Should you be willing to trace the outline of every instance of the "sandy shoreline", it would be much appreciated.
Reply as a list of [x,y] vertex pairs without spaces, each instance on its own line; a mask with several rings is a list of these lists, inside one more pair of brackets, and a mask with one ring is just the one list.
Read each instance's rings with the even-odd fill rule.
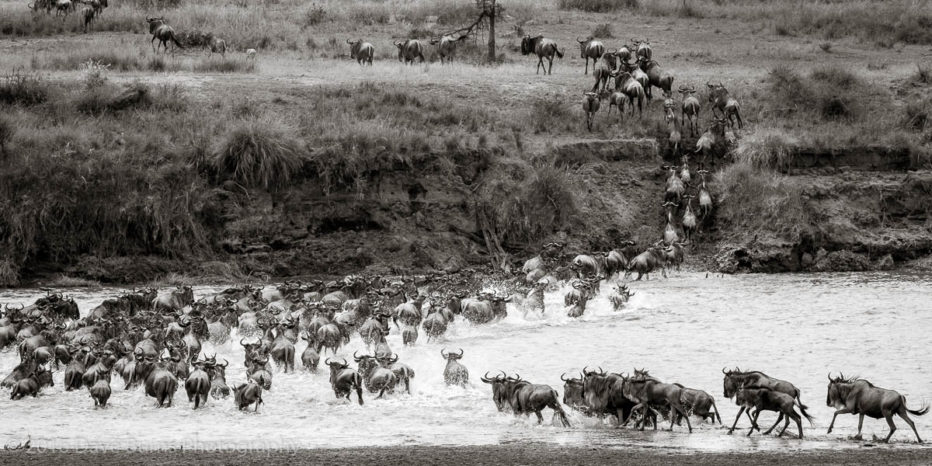
[[0,451],[0,464],[214,464],[257,464],[296,463],[372,465],[379,464],[560,464],[637,464],[641,465],[680,464],[713,464],[722,465],[771,464],[932,464],[932,448],[870,448],[835,450],[813,450],[786,452],[703,453],[672,449],[640,450],[577,447],[558,447],[536,444],[509,445],[448,447],[393,447],[307,450],[199,451],[55,450],[34,449],[23,451]]

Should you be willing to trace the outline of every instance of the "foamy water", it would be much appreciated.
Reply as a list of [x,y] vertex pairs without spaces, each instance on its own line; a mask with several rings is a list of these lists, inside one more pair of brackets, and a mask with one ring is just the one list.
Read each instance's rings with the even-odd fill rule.
[[[64,392],[63,371],[55,372],[55,387],[44,389],[39,398],[16,401],[0,395],[0,437],[6,445],[32,436],[32,446],[55,448],[289,448],[422,445],[475,445],[525,442],[612,447],[660,447],[684,450],[733,451],[858,447],[859,443],[845,439],[856,432],[857,416],[839,415],[833,434],[825,435],[834,409],[825,406],[827,371],[862,376],[879,386],[900,391],[914,410],[932,399],[932,371],[926,366],[932,346],[932,276],[874,274],[705,276],[679,273],[670,279],[632,283],[636,295],[623,311],[615,313],[603,296],[594,300],[581,319],[570,319],[562,312],[562,293],[548,294],[546,315],[525,317],[513,309],[503,322],[476,327],[458,320],[448,331],[444,342],[425,344],[423,332],[416,347],[403,347],[397,329],[387,338],[390,345],[415,372],[412,395],[395,394],[379,401],[366,392],[364,406],[334,398],[323,362],[319,374],[274,372],[273,384],[257,414],[237,411],[231,400],[209,400],[206,409],[192,410],[181,384],[173,407],[160,409],[141,390],[124,391],[120,377],[115,377],[109,408],[96,410],[87,390]],[[747,419],[738,422],[746,428],[730,436],[719,426],[693,420],[694,434],[687,434],[685,424],[672,432],[624,430],[568,410],[573,428],[552,427],[549,408],[541,427],[535,419],[499,413],[491,400],[491,389],[478,378],[487,371],[516,372],[529,381],[553,385],[562,394],[561,373],[578,373],[586,365],[624,373],[643,366],[663,380],[705,390],[714,396],[725,423],[730,425],[739,409],[722,395],[722,366],[760,370],[798,385],[816,423],[812,428],[804,421],[806,439],[746,436]],[[462,362],[470,371],[471,386],[466,389],[444,385],[441,347],[466,351]],[[232,385],[245,380],[242,348],[235,343],[214,348],[207,342],[204,351],[229,359],[228,382]],[[73,293],[83,314],[104,299],[121,294],[124,290]],[[34,290],[0,292],[0,302],[32,303],[42,292]],[[892,442],[917,448],[911,429],[897,417],[898,430]],[[863,438],[887,435],[885,421],[866,419]],[[932,441],[932,415],[913,417],[921,435]],[[0,371],[4,377],[19,361],[14,352],[0,353]],[[357,335],[338,355],[350,360],[354,351],[366,349]],[[765,412],[759,424],[768,428],[777,416]],[[196,297],[212,291],[198,288]],[[298,356],[304,348],[303,340],[297,347]]]

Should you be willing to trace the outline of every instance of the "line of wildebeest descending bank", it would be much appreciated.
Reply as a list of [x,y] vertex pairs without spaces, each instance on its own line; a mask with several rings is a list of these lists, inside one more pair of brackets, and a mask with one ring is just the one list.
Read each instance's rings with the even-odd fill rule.
[[[2,382],[14,400],[37,395],[42,387],[53,385],[52,368],[64,367],[64,384],[69,391],[87,387],[96,406],[106,406],[111,393],[112,376],[121,377],[126,391],[140,386],[162,406],[170,406],[180,384],[196,409],[212,398],[219,400],[232,396],[238,409],[258,408],[273,382],[272,360],[284,372],[294,371],[296,356],[306,370],[316,373],[322,354],[329,350],[333,355],[356,334],[367,347],[366,354],[353,353],[357,368],[352,368],[346,359],[326,358],[335,397],[350,399],[352,392],[362,406],[364,389],[381,397],[398,389],[410,393],[415,370],[401,361],[385,340],[393,320],[405,344],[416,344],[418,325],[432,338],[441,338],[448,324],[459,318],[477,325],[505,317],[509,300],[527,312],[537,306],[517,293],[510,297],[480,292],[488,275],[483,270],[470,273],[388,280],[377,276],[348,276],[340,281],[291,283],[261,289],[243,285],[195,300],[191,288],[136,291],[101,303],[82,317],[74,300],[52,292],[28,306],[5,305],[0,320],[0,348],[17,350],[21,361]],[[685,418],[691,433],[690,415],[722,421],[712,395],[674,383],[665,383],[641,369],[628,376],[600,370],[584,369],[579,378],[560,377],[565,383],[562,405],[557,391],[548,385],[534,384],[516,375],[483,376],[480,380],[491,385],[493,401],[499,410],[510,409],[515,415],[535,413],[541,423],[543,408],[555,410],[555,424],[569,425],[563,404],[590,416],[617,416],[619,426],[634,420],[636,428],[657,427],[659,415],[669,419],[671,430]],[[735,400],[740,409],[729,434],[745,412],[752,423],[748,435],[759,428],[756,421],[763,410],[780,413],[777,422],[763,434],[768,434],[783,420],[782,436],[792,419],[802,435],[801,416],[811,420],[795,386],[757,371],[724,370],[724,396]],[[858,436],[865,416],[886,419],[890,427],[887,441],[894,432],[893,414],[900,415],[920,438],[908,414],[923,415],[930,409],[908,410],[905,397],[894,391],[882,389],[861,378],[829,377],[826,404],[837,408],[829,433],[838,414],[860,414]],[[206,341],[218,346],[229,341],[235,328],[245,351],[246,382],[230,386],[225,378],[228,361],[201,354]],[[440,352],[447,363],[443,376],[447,385],[468,385],[469,371],[461,362],[465,351]],[[591,265],[601,272],[614,270],[604,254],[588,265],[580,256],[554,274],[573,273],[587,276]],[[537,270],[553,258],[553,244],[544,249],[552,252],[527,261],[527,268]],[[299,357],[296,347],[300,338],[308,343]],[[575,280],[595,284],[602,276]],[[521,276],[505,282],[519,283],[533,277]]]

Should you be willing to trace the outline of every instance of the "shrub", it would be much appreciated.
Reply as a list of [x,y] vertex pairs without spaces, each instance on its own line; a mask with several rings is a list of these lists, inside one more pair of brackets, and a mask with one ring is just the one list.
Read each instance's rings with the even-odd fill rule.
[[859,78],[849,71],[838,67],[828,67],[815,70],[805,79],[790,68],[779,67],[772,70],[769,75],[770,89],[772,96],[771,103],[777,110],[812,114],[815,118],[827,121],[840,120],[858,120],[864,113],[865,98],[869,96],[870,92]]
[[772,169],[784,171],[790,167],[794,149],[799,146],[799,141],[782,130],[770,130],[758,129],[758,130],[740,139],[734,152],[735,162],[747,164],[757,169]]
[[737,163],[727,167],[716,175],[715,180],[719,193],[717,216],[737,229],[742,230],[747,237],[755,236],[759,232],[772,232],[791,240],[797,240],[799,236],[813,221],[804,201],[801,190],[786,178],[767,170],[759,170],[746,163]]
[[224,73],[247,72],[254,72],[256,69],[256,61],[245,58],[235,58],[209,57],[193,63],[193,72],[219,72]]
[[614,38],[613,32],[610,24],[605,23],[597,26],[593,31],[592,36],[598,38],[603,38],[605,39]]
[[253,119],[242,122],[231,130],[224,138],[215,152],[213,163],[215,170],[222,176],[231,178],[248,187],[260,187],[272,191],[287,184],[301,169],[303,161],[296,143],[285,126],[275,122]]
[[0,116],[0,157],[6,157],[6,149],[8,144],[12,139],[15,132],[15,127],[8,117]]
[[917,71],[914,77],[914,81],[919,83],[926,84],[932,82],[932,68],[918,64],[917,65]]
[[47,83],[36,74],[27,74],[20,70],[13,70],[0,78],[0,103],[25,105],[27,106],[40,104],[44,102],[49,98],[50,88]]
[[901,121],[901,126],[908,130],[915,131],[922,131],[928,127],[932,126],[930,123],[929,110],[932,105],[932,99],[926,99],[924,100],[914,100],[909,102],[904,109]]
[[305,28],[317,25],[323,22],[326,18],[327,14],[325,9],[321,6],[316,4],[312,4],[305,13],[304,18],[303,24]]
[[640,6],[640,0],[559,0],[558,4],[560,9],[568,10],[572,9],[590,12],[611,12],[623,9],[638,9]]

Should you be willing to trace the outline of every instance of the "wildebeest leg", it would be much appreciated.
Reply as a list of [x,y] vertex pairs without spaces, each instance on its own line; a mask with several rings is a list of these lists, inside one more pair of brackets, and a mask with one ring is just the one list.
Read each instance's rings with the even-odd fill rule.
[[[384,389],[386,388],[382,388],[379,394],[376,398],[379,399],[383,398],[384,395],[386,390]],[[349,400],[349,397],[348,398]]]
[[832,421],[829,426],[827,431],[827,435],[831,433],[833,429],[834,423],[836,419],[839,414],[845,414],[850,413],[854,410],[850,408],[846,407],[838,410],[834,413]]
[[732,434],[735,429],[736,425],[742,414],[744,414],[746,410],[744,406],[743,405],[740,409],[738,414],[731,428],[729,429],[728,434]]
[[862,432],[863,421],[865,416],[863,413],[860,413],[859,416],[858,430],[857,435],[853,438],[856,440],[861,440],[862,438],[861,432]]
[[[917,438],[917,443],[923,443],[915,427],[914,423],[908,416],[906,412],[906,407],[902,405],[900,409],[897,413],[913,430]],[[863,420],[863,413],[861,417]]]
[[751,427],[747,435],[748,437],[752,434],[756,427],[759,432],[759,428],[757,425],[757,420],[761,411],[762,410],[757,410],[754,415],[752,420],[751,421]]
[[888,410],[883,410],[882,413],[887,422],[889,426],[889,432],[887,437],[885,438],[884,443],[889,443],[890,439],[896,430],[896,427],[893,421],[892,412]]
[[536,410],[535,413],[538,419],[538,423],[539,425],[542,424],[543,418],[541,413],[540,410]]
[[157,37],[154,34],[151,41],[150,40],[150,45],[152,48],[154,53],[157,53],[154,45],[154,41],[155,41]]
[[[799,439],[803,439],[803,433],[801,421],[801,416],[800,416],[794,412],[793,414],[793,418],[795,421],[797,425],[799,432]],[[786,429],[786,427],[784,427],[784,432]],[[782,436],[782,431],[781,434]]]
[[549,63],[548,74],[548,75],[552,75],[552,69],[553,59],[553,55],[551,54],[548,58]]
[[766,431],[767,432],[763,432],[763,435],[769,435],[780,422],[784,417],[784,413],[780,412],[776,421],[771,428]]
[[540,68],[544,66],[542,62],[543,58],[543,56],[541,55],[539,55],[539,60],[536,72],[535,74],[539,74]]

